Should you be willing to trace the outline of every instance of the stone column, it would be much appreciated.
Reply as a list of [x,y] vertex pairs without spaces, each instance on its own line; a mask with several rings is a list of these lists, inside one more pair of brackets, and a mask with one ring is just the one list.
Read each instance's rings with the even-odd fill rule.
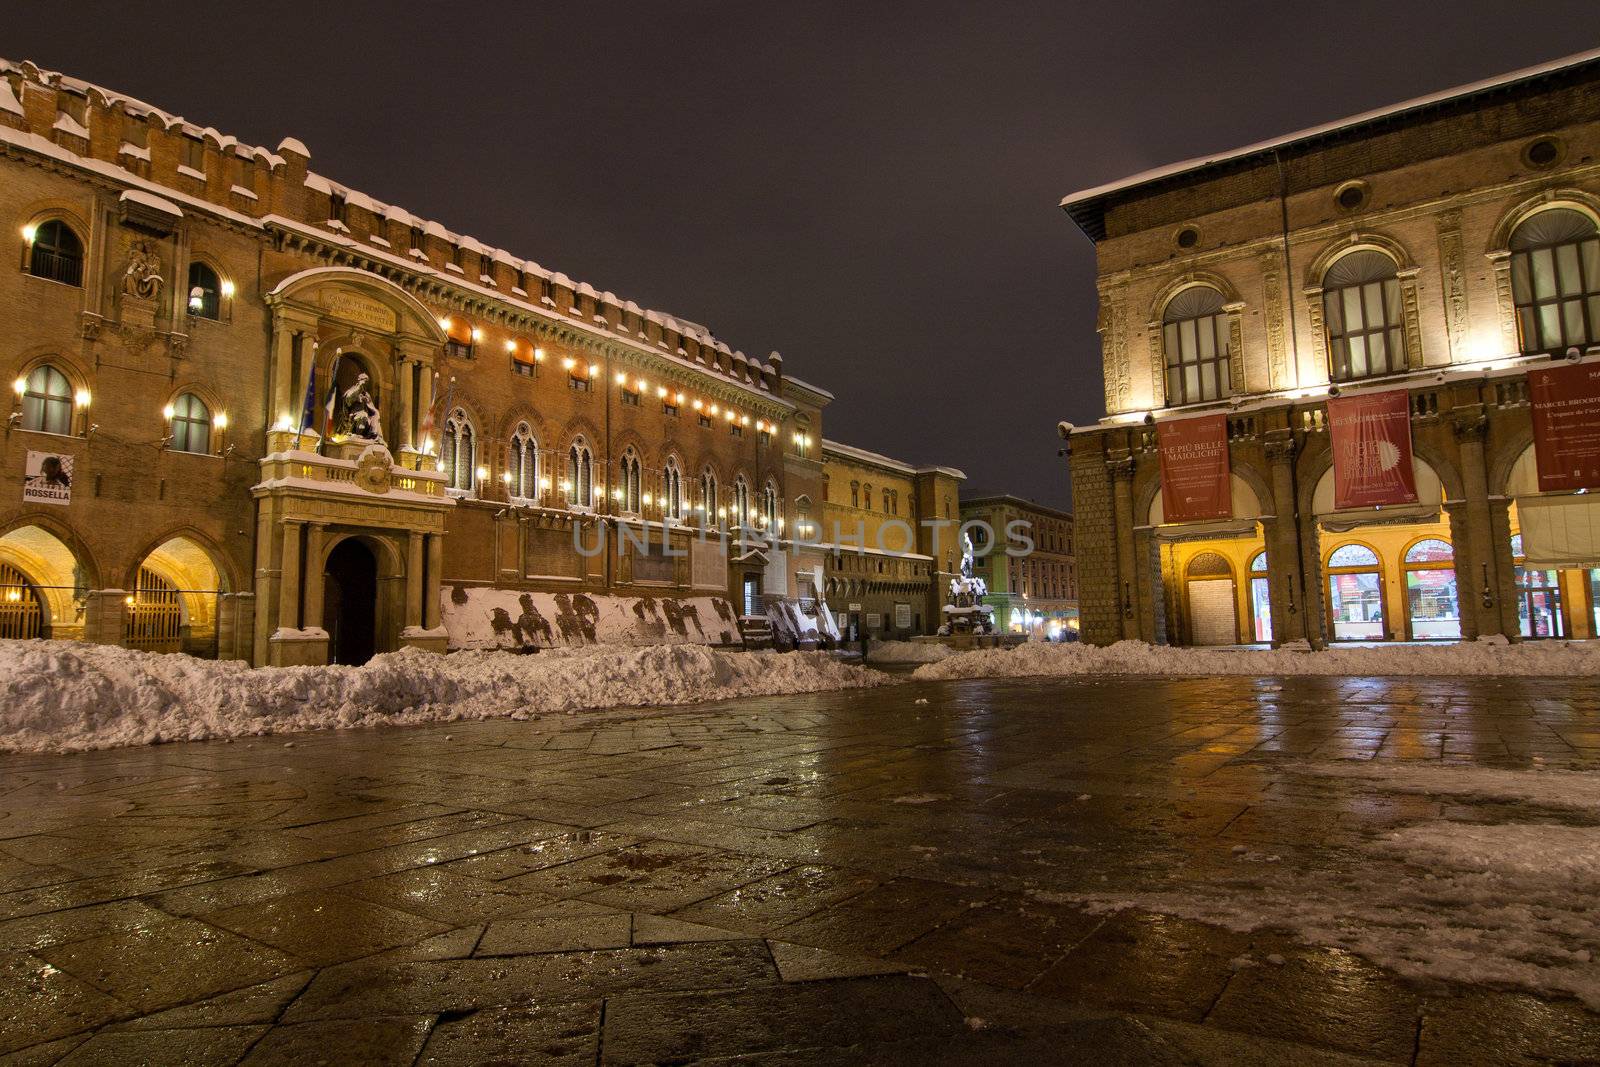
[[[1495,580],[1498,565],[1488,488],[1484,441],[1487,428],[1487,416],[1481,403],[1457,408],[1451,414],[1452,426],[1458,445],[1465,499],[1459,519],[1454,511],[1450,513],[1458,596],[1463,622],[1463,637],[1474,637],[1489,634],[1517,634],[1515,600],[1501,594]],[[1504,609],[1508,604],[1511,610],[1509,630]],[[1506,560],[1511,559],[1506,545]]]
[[[1510,501],[1502,496],[1488,500],[1490,546],[1487,584],[1495,601],[1492,611],[1500,627],[1498,631],[1514,642],[1522,640],[1519,613],[1519,595],[1515,581],[1515,565],[1511,550]],[[1485,583],[1485,576],[1481,565],[1475,586],[1481,591]]]
[[1274,521],[1264,524],[1264,538],[1268,553],[1268,575],[1273,645],[1305,640],[1310,636],[1306,622],[1306,601],[1304,571],[1301,564],[1299,519],[1293,467],[1296,449],[1292,431],[1273,431],[1263,443],[1270,468]]
[[301,629],[299,608],[301,581],[301,533],[305,523],[287,520],[284,525],[283,553],[281,567],[281,580],[279,589],[278,624],[280,629],[295,630]]
[[424,626],[430,630],[437,629],[440,625],[440,601],[442,554],[442,534],[427,535],[427,575],[423,590],[424,600],[423,608]]
[[1113,480],[1114,519],[1113,527],[1117,556],[1117,593],[1121,625],[1121,637],[1136,640],[1139,636],[1136,601],[1141,592],[1134,588],[1137,570],[1135,562],[1133,507],[1131,485],[1134,472],[1134,461],[1130,453],[1109,458],[1108,464]]
[[295,333],[281,315],[275,315],[273,321],[272,358],[271,367],[272,382],[271,409],[267,414],[268,429],[276,428],[285,414],[290,415],[292,421],[297,421],[298,408],[293,375]]
[[397,361],[397,369],[399,405],[397,433],[395,435],[399,448],[409,451],[414,449],[415,395],[416,362],[402,354]]
[[326,523],[310,523],[308,527],[304,566],[305,575],[304,582],[305,596],[304,629],[319,629],[323,627],[325,569],[323,559],[323,550],[326,533]]
[[127,599],[129,594],[123,589],[89,590],[86,596],[85,613],[84,641],[121,647],[125,646],[128,610]]
[[409,533],[405,584],[405,627],[410,628],[420,627],[423,623],[423,605],[424,536],[421,532],[413,530]]

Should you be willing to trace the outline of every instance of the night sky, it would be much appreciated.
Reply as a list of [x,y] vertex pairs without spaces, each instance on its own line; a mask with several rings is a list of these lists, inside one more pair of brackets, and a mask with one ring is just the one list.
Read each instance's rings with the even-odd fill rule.
[[1103,415],[1092,248],[1056,205],[1064,194],[1164,163],[1247,143],[1595,46],[1600,24],[1593,2],[1398,4],[844,3],[339,3],[26,4],[9,12],[3,53],[85,78],[270,149],[289,134],[306,142],[318,173],[641,304],[701,323],[753,357],[781,350],[787,370],[838,395],[823,417],[827,436],[918,463],[954,464],[969,473],[966,495],[1006,490],[1061,506],[1069,500],[1054,427],[1059,418],[1088,423]]

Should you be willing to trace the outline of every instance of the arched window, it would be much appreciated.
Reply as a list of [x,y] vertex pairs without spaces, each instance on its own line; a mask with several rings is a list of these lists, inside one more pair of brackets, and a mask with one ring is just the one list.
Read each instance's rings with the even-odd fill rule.
[[538,499],[538,460],[537,443],[527,422],[520,422],[516,428],[511,439],[509,457],[510,495],[515,499],[532,501]]
[[751,502],[748,484],[743,475],[739,475],[736,480],[734,491],[734,510],[732,518],[735,525],[741,527],[750,525],[751,517]]
[[1213,287],[1200,285],[1182,290],[1169,301],[1163,311],[1163,348],[1166,371],[1166,401],[1169,406],[1216,400],[1230,394],[1231,334],[1225,311],[1223,294]]
[[661,503],[663,512],[668,518],[681,519],[684,514],[684,497],[681,471],[676,457],[669,457],[663,471],[662,498]]
[[33,228],[28,257],[28,272],[34,276],[75,286],[81,285],[83,268],[83,244],[76,232],[61,219],[49,219]]
[[780,514],[779,495],[776,485],[769,481],[763,489],[762,504],[762,515],[764,522],[764,528],[770,533],[777,534],[780,530]]
[[457,407],[445,421],[440,454],[440,470],[446,474],[448,487],[468,494],[473,490],[475,482],[475,433],[464,410]]
[[817,531],[812,514],[812,503],[810,497],[802,495],[796,498],[795,505],[796,520],[795,525],[795,536],[799,538],[809,540],[816,537]]
[[851,498],[851,507],[860,507],[860,486],[859,482],[852,481],[850,486]]
[[220,318],[222,282],[216,271],[206,263],[197,260],[190,263],[188,273],[188,289],[187,306],[190,315],[215,320]]
[[1267,553],[1263,549],[1251,559],[1249,566],[1252,637],[1255,642],[1263,643],[1272,641],[1270,594]]
[[21,381],[22,417],[21,424],[23,429],[65,435],[72,433],[73,411],[73,393],[68,379],[54,366],[44,364],[35,368]]
[[1329,589],[1328,608],[1331,634],[1334,641],[1365,641],[1386,639],[1382,570],[1378,556],[1365,545],[1350,543],[1337,548],[1329,555],[1327,565]]
[[1323,278],[1323,304],[1330,351],[1330,375],[1334,381],[1347,381],[1397,372],[1404,369],[1405,355],[1401,290],[1395,261],[1383,252],[1365,248],[1341,257],[1328,269]]
[[872,491],[872,487],[870,483],[863,484],[863,496],[865,509],[870,511],[872,507],[873,496]]
[[569,446],[567,478],[563,485],[569,505],[586,508],[593,507],[593,461],[592,452],[581,436]]
[[698,509],[701,515],[702,526],[714,526],[717,520],[718,498],[719,489],[717,475],[707,466],[699,477],[699,498]]
[[1452,546],[1447,541],[1436,538],[1427,538],[1412,544],[1403,557],[1403,566],[1407,596],[1407,611],[1410,640],[1459,639],[1462,635],[1457,585]]
[[882,491],[882,509],[885,514],[893,514],[893,508],[891,498],[891,491],[885,487]]
[[619,479],[612,495],[622,512],[633,514],[639,513],[641,500],[641,463],[637,454],[630,446],[624,453],[619,464]]
[[170,409],[170,446],[173,451],[201,454],[210,454],[212,419],[207,405],[192,393],[184,393],[175,400]]
[[1592,218],[1571,208],[1553,208],[1536,214],[1519,224],[1510,237],[1512,286],[1522,352],[1529,353],[1560,351],[1569,346],[1583,346],[1600,341],[1600,234]]

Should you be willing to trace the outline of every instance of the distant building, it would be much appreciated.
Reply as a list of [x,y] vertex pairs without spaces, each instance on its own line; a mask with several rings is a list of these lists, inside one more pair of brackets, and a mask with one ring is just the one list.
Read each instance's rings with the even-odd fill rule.
[[[1571,350],[1579,365],[1559,380],[1580,420],[1598,418],[1591,387],[1600,364],[1600,51],[1070,194],[1062,206],[1096,247],[1107,417],[1069,433],[1085,640],[1206,644],[1424,640],[1499,634],[1512,638],[1593,637],[1600,622],[1600,510],[1596,433],[1563,437],[1571,464],[1537,460],[1532,390],[1550,389]],[[1210,491],[1164,493],[1162,455],[1205,473],[1192,444],[1204,438],[1227,465]]]
[[833,441],[821,442],[825,493],[819,538],[824,544],[824,593],[845,639],[852,631],[886,639],[933,633],[939,628],[951,576],[959,572],[960,554],[957,532],[960,515],[959,489],[966,476],[955,468],[933,466],[917,467],[883,455]]
[[[990,594],[983,601],[995,609],[993,623],[1000,633],[1020,633],[1036,638],[1061,639],[1077,636],[1080,628],[1072,514],[1004,494],[967,499],[961,503],[961,519],[974,543],[974,575],[985,580]],[[1013,555],[1006,551],[1008,543],[1020,548],[1019,539],[1008,534],[1012,529],[1024,534],[1033,547]]]

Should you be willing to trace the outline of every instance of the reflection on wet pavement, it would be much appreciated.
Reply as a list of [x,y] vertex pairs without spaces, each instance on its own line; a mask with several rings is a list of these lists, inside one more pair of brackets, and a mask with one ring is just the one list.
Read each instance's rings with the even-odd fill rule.
[[[0,756],[0,1063],[628,1063],[739,1058],[739,1063],[1190,1062],[1523,1062],[1600,1059],[1600,1017],[1549,989],[1585,990],[1587,955],[1539,991],[1542,960],[1500,959],[1493,984],[1418,961],[1389,961],[1375,938],[1322,936],[1294,896],[1385,914],[1397,884],[1412,894],[1397,913],[1427,946],[1426,866],[1395,852],[1407,829],[1442,824],[1558,823],[1565,833],[1600,822],[1596,808],[1516,792],[1486,798],[1452,779],[1386,783],[1387,768],[1591,769],[1600,763],[1600,683],[1532,679],[1234,679],[909,683],[884,690],[739,701],[682,709],[334,734],[56,756]],[[1371,761],[1372,775],[1317,771],[1340,760]],[[1588,936],[1573,916],[1552,938]]]

